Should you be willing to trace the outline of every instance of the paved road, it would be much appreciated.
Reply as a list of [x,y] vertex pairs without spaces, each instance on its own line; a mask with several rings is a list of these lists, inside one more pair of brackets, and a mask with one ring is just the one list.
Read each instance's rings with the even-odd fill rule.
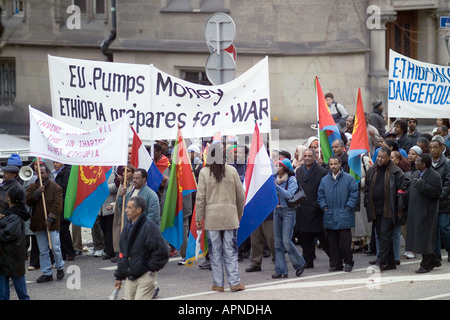
[[[373,273],[368,264],[374,257],[358,253],[354,253],[355,267],[351,273],[337,272],[333,273],[328,271],[328,259],[322,250],[318,250],[314,269],[306,269],[303,275],[297,278],[290,264],[289,279],[275,280],[270,277],[274,271],[274,265],[270,258],[265,258],[262,266],[263,272],[247,273],[243,270],[250,264],[250,260],[246,259],[239,263],[240,274],[246,287],[244,292],[230,292],[226,285],[225,293],[211,292],[211,272],[207,270],[200,270],[197,265],[191,268],[178,265],[179,257],[173,257],[159,275],[160,294],[157,301],[169,300],[174,301],[174,306],[179,306],[183,303],[206,304],[216,301],[243,303],[250,301],[269,304],[276,300],[393,300],[450,299],[450,262],[447,262],[447,254],[444,250],[442,266],[427,274],[419,275],[413,272],[419,268],[420,255],[414,259],[402,258],[397,270]],[[41,274],[40,270],[27,272],[26,277],[29,295],[34,300],[107,300],[113,289],[115,264],[110,261],[83,255],[65,264],[66,276],[64,280],[40,284],[34,282]],[[12,290],[12,299],[16,299],[14,290]],[[119,294],[119,298],[123,297],[123,289]]]

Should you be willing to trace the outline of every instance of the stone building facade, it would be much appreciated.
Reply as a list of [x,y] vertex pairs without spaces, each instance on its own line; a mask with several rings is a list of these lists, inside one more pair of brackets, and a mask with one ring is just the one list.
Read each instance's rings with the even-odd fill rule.
[[450,60],[448,45],[450,29],[440,27],[440,17],[450,16],[450,3],[446,0],[240,0],[128,0],[124,1],[106,0],[1,0],[3,31],[0,47],[0,127],[13,134],[26,136],[28,132],[28,104],[51,115],[47,58],[49,54],[63,57],[154,65],[169,74],[195,82],[206,83],[205,62],[210,53],[204,34],[205,22],[213,12],[224,12],[233,19],[237,31],[234,43],[237,50],[236,76],[240,75],[267,55],[269,59],[272,128],[279,128],[281,137],[297,138],[312,134],[310,125],[316,121],[314,79],[317,75],[324,92],[332,92],[337,100],[346,106],[350,114],[355,113],[358,88],[361,88],[365,111],[371,112],[371,99],[380,98],[387,104],[387,53],[390,48],[416,59],[445,66]]

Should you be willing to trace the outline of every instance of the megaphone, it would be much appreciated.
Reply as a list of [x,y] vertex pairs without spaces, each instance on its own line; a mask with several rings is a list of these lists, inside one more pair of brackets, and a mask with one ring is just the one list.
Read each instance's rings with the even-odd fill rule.
[[23,181],[27,181],[31,179],[33,176],[33,169],[31,167],[27,166],[23,166],[20,170],[19,172],[19,176]]

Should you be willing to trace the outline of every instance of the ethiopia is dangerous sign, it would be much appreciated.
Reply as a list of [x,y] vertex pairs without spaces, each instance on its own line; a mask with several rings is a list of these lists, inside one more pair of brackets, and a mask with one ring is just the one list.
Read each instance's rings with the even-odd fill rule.
[[415,60],[402,55],[390,50],[389,66],[388,109],[388,117],[444,118],[448,118],[450,114],[450,67],[431,64]]
[[185,138],[208,137],[220,132],[224,135],[252,134],[256,120],[262,132],[270,132],[270,108],[268,58],[262,60],[239,77],[223,85],[211,86],[194,84],[168,74],[150,65],[131,64],[73,59],[48,56],[53,117],[73,126],[89,130],[127,115],[131,125],[143,140],[175,139],[178,126],[182,129]]

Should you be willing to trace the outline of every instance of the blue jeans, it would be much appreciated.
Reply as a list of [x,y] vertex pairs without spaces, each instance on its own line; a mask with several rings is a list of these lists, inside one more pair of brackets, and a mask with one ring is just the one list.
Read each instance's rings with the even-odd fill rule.
[[[39,259],[40,263],[40,267],[44,275],[52,275],[52,264],[51,262],[49,245],[47,231],[36,231],[35,233],[38,244],[40,254]],[[49,231],[50,236],[52,248],[52,252],[55,260],[55,266],[57,270],[62,270],[64,266],[64,262],[62,258],[60,239],[58,231]]]
[[[30,300],[30,298],[27,293],[26,283],[25,278],[25,276],[18,276],[16,277],[11,277],[12,280],[14,285],[15,290],[19,299],[22,300]],[[10,290],[9,281],[10,277],[6,275],[2,274],[0,274],[0,300],[9,300],[10,298]]]
[[296,220],[296,211],[293,209],[285,207],[277,207],[274,211],[273,219],[274,227],[274,235],[276,256],[275,259],[275,270],[276,274],[288,274],[287,261],[286,263],[285,253],[287,252],[295,270],[302,268],[305,264],[305,260],[298,251],[292,240],[293,232]]
[[208,243],[209,247],[209,254],[211,265],[213,280],[213,285],[220,287],[224,287],[224,273],[223,269],[225,268],[230,286],[237,286],[241,281],[238,270],[238,257],[237,234],[237,229],[231,230],[207,230]]
[[449,254],[450,250],[450,213],[439,213],[438,218],[438,226],[436,236],[435,249],[435,253],[439,256],[437,257],[441,257],[441,249],[445,249]]

